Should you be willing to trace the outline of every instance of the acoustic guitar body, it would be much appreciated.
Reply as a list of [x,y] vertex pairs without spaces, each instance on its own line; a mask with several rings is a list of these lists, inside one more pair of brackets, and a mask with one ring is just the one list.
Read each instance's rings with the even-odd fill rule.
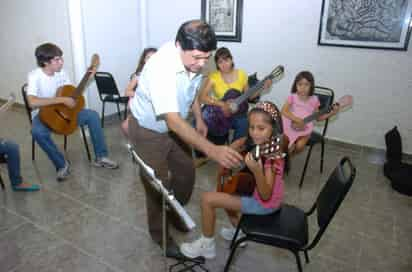
[[[244,195],[248,196],[254,193],[256,185],[255,178],[248,168],[243,164],[242,166],[236,169],[229,169],[222,167],[219,168],[217,176],[217,191],[231,194]],[[254,146],[249,152],[256,161],[260,158],[265,159],[283,159],[286,155],[285,151],[287,150],[288,140],[286,136],[282,134],[279,134],[273,137],[265,143]],[[245,156],[247,152],[245,151],[240,153]]]
[[71,97],[75,98],[76,104],[74,108],[69,108],[63,104],[59,104],[46,106],[41,107],[39,114],[40,120],[46,125],[54,132],[57,134],[68,135],[72,134],[77,128],[77,117],[79,112],[84,108],[85,102],[84,97],[81,95],[76,96],[76,87],[69,85],[65,85],[60,87],[56,95],[58,97]]
[[252,174],[248,172],[240,172],[235,175],[231,176],[227,176],[221,172],[218,174],[218,178],[217,191],[219,192],[223,192],[231,194],[242,195],[251,195],[254,190],[256,185],[255,180]]

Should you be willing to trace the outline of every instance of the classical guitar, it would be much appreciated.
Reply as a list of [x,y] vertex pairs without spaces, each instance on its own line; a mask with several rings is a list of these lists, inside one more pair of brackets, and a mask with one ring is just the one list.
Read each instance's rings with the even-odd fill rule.
[[76,89],[76,87],[72,85],[65,85],[59,88],[56,93],[56,97],[72,97],[76,103],[75,107],[71,108],[68,107],[63,104],[59,104],[44,106],[40,108],[39,116],[42,122],[45,124],[53,131],[57,134],[68,135],[72,133],[76,130],[77,126],[77,116],[80,111],[84,108],[85,102],[84,98],[82,94],[84,91],[92,69],[97,67],[99,64],[99,57],[96,53],[92,57],[91,64],[86,73],[85,73]]
[[221,107],[213,105],[206,105],[202,107],[202,115],[205,122],[208,127],[209,131],[214,135],[219,136],[226,135],[231,127],[231,119],[234,115],[243,113],[247,112],[248,108],[248,104],[247,99],[262,90],[264,85],[265,81],[271,79],[279,80],[283,76],[284,70],[283,66],[279,65],[268,75],[243,93],[235,89],[231,89],[226,92],[222,100],[228,102],[230,106],[231,112],[231,116],[225,116],[221,108]]
[[[255,179],[252,173],[248,170],[244,163],[236,169],[229,169],[221,167],[218,172],[217,181],[217,191],[231,194],[244,195],[250,195],[253,193],[255,186]],[[287,150],[288,142],[287,137],[283,134],[276,137],[272,137],[270,141],[260,145],[256,145],[250,152],[255,160],[258,160],[259,158],[270,159],[270,158],[277,159],[284,158],[286,155],[283,150]]]
[[11,92],[7,100],[0,108],[0,114],[3,114],[5,112],[14,104],[15,100],[15,95],[12,93]]
[[339,110],[345,107],[352,105],[353,101],[353,97],[349,95],[342,96],[337,102],[330,106],[319,110],[310,115],[306,116],[303,120],[305,126],[302,128],[297,128],[291,120],[283,115],[282,121],[283,119],[283,125],[284,133],[288,136],[290,144],[294,143],[299,137],[305,136],[310,134],[314,126],[313,121],[322,115],[330,112],[336,106],[338,106]]

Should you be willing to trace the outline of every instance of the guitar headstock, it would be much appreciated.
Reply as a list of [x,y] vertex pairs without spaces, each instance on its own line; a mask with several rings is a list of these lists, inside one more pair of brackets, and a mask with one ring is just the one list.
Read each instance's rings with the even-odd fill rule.
[[284,67],[283,65],[279,65],[273,69],[271,73],[267,76],[267,79],[272,79],[279,80],[283,77],[284,73]]
[[322,113],[327,113],[331,112],[334,108],[336,105],[340,111],[341,110],[344,108],[353,104],[353,97],[350,95],[345,95],[341,97],[340,97],[337,102],[333,103],[330,107],[326,108],[324,112]]
[[337,103],[337,107],[338,105],[340,109],[351,105],[353,104],[353,97],[350,95],[345,95],[338,99]]
[[88,70],[97,69],[100,63],[100,59],[98,54],[93,54],[91,59],[91,63],[88,69]]
[[282,134],[278,134],[280,135],[273,136],[269,141],[259,145],[257,145],[253,148],[251,152],[256,161],[257,160],[261,157],[277,159],[281,159],[285,157],[286,155],[285,150],[287,150],[288,142],[287,138]]

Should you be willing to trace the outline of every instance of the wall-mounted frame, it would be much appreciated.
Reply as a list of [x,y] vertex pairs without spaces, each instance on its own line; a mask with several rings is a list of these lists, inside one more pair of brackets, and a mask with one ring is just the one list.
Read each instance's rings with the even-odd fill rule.
[[201,18],[212,26],[216,32],[217,40],[222,41],[241,42],[242,26],[243,0],[202,0],[201,5]]
[[318,41],[318,45],[344,46],[365,48],[403,50],[407,50],[411,32],[412,0],[363,1],[323,0],[320,21]]

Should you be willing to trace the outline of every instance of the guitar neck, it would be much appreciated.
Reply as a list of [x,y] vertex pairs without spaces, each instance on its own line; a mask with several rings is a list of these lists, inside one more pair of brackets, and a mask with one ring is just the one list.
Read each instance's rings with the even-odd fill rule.
[[249,98],[250,97],[258,92],[263,88],[264,84],[267,79],[272,79],[273,77],[272,75],[268,75],[270,76],[266,76],[263,80],[260,80],[257,84],[250,88],[240,96],[233,100],[235,101],[232,101],[238,105],[239,105]]
[[332,108],[334,106],[329,106],[331,107],[326,107],[308,116],[303,119],[304,124],[306,124],[315,120],[320,116],[324,114],[329,112]]
[[91,72],[87,71],[82,78],[76,89],[74,96],[74,97],[78,97],[78,96],[82,95],[83,91],[84,91],[90,75],[90,73]]

